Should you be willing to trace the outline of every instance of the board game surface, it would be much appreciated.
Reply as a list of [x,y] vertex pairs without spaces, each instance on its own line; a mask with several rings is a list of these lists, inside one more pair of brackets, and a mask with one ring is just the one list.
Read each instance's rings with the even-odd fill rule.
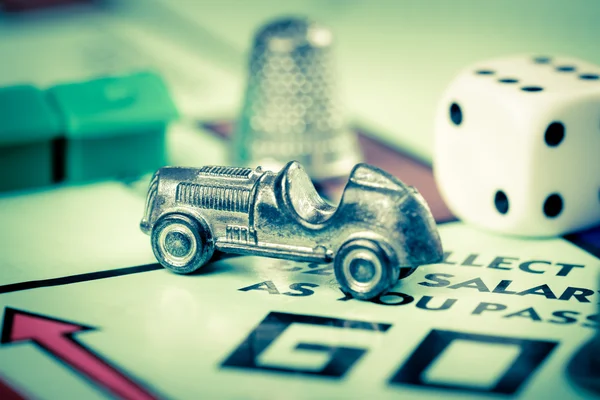
[[[594,395],[572,383],[566,368],[584,343],[593,337],[600,322],[600,228],[545,240],[508,237],[479,230],[457,221],[440,198],[431,171],[431,121],[435,102],[444,86],[463,65],[486,56],[527,51],[570,53],[600,64],[600,55],[595,50],[600,9],[595,2],[578,1],[572,8],[558,1],[506,2],[503,8],[486,5],[470,10],[470,2],[383,2],[169,2],[132,0],[122,5],[104,2],[33,13],[0,14],[0,86],[28,81],[42,87],[103,74],[150,68],[165,76],[183,116],[167,133],[170,164],[192,166],[229,163],[229,144],[243,92],[247,49],[253,30],[274,15],[309,14],[332,26],[338,42],[338,61],[348,113],[366,161],[387,170],[418,189],[429,203],[438,224],[445,252],[443,263],[421,267],[386,294],[368,302],[351,299],[340,290],[330,265],[307,264],[256,257],[222,257],[190,276],[173,275],[156,263],[148,238],[139,229],[149,177],[124,181],[97,181],[2,193],[0,197],[0,399],[159,399],[399,398],[418,399],[509,398],[588,399]],[[336,203],[345,180],[324,181],[317,186],[322,196]],[[560,30],[545,27],[552,22],[561,21]]]

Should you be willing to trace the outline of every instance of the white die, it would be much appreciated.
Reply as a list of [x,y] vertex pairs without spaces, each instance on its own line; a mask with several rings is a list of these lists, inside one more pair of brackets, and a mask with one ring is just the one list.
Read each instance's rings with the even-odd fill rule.
[[435,118],[434,171],[437,183],[446,202],[455,215],[466,222],[499,232],[527,236],[554,236],[595,225],[600,222],[600,67],[577,59],[561,57],[516,56],[480,62],[465,69],[451,82],[438,107]]

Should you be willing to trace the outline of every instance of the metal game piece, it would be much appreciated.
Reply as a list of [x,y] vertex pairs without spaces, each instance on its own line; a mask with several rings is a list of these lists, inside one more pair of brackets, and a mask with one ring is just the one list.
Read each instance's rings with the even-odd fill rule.
[[155,256],[164,267],[176,273],[191,273],[207,263],[215,251],[280,258],[313,263],[333,263],[336,277],[343,290],[360,299],[370,299],[387,291],[400,279],[412,273],[417,266],[442,261],[442,247],[435,223],[425,201],[415,188],[404,185],[400,180],[377,168],[366,164],[358,164],[353,169],[338,207],[331,206],[319,196],[306,172],[298,162],[292,161],[277,173],[257,168],[210,166],[199,168],[165,167],[156,172],[149,187],[144,215],[140,225],[143,232],[150,235]]
[[275,21],[267,25],[257,33],[250,58],[249,75],[244,103],[234,142],[234,164],[251,166],[260,165],[274,171],[281,169],[286,162],[293,159],[304,165],[309,175],[316,180],[348,174],[350,170],[361,158],[358,148],[356,135],[346,127],[335,88],[335,73],[332,60],[332,34],[330,30],[307,19],[290,18]]

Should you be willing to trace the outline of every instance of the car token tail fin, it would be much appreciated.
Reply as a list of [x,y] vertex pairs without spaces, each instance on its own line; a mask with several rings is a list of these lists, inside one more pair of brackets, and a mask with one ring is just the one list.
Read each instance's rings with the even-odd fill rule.
[[443,250],[441,241],[435,221],[426,202],[419,192],[413,187],[408,187],[410,195],[403,203],[403,212],[405,219],[402,224],[405,234],[406,239],[405,241],[406,251],[410,259],[408,263],[413,266],[438,263],[442,261],[443,257]]
[[392,175],[374,166],[362,163],[355,166],[350,175],[350,181],[357,185],[365,187],[371,187],[396,191],[407,191],[408,187],[401,181]]

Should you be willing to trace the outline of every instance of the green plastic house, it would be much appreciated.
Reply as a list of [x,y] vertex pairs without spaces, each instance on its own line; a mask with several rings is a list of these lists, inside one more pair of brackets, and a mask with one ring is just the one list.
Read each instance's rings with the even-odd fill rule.
[[166,164],[166,153],[165,134],[168,123],[178,117],[177,110],[161,77],[152,72],[143,72],[125,76],[109,77],[83,82],[57,85],[48,90],[49,99],[54,104],[60,115],[65,139],[60,145],[65,147],[56,151],[64,156],[63,176],[59,178],[72,182],[78,182],[98,179],[134,177],[157,169]]
[[0,180],[0,191],[27,188],[52,184],[54,171],[53,148],[56,139],[61,132],[58,116],[46,101],[44,93],[35,87],[28,85],[15,86],[0,88],[0,169],[2,176]]

